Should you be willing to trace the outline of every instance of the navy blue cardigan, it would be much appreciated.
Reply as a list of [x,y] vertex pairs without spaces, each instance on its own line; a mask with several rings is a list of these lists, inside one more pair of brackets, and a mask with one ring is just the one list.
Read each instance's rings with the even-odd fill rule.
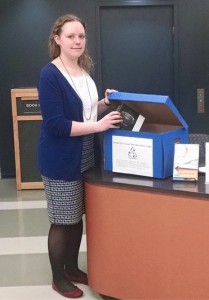
[[39,98],[43,119],[38,147],[38,164],[41,175],[54,179],[70,181],[81,179],[81,160],[83,140],[82,136],[70,137],[72,120],[76,121],[83,122],[83,107],[81,99],[79,97],[66,79],[54,64],[48,63],[41,71],[38,83],[38,90]]

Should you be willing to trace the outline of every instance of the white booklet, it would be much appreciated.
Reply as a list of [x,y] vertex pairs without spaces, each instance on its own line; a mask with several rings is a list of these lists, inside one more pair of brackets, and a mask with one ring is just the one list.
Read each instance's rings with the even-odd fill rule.
[[199,144],[175,144],[174,147],[174,157],[173,176],[173,180],[188,181],[197,181],[198,179],[199,158]]
[[209,182],[209,144],[207,141],[205,144],[205,183],[208,184]]
[[145,119],[146,118],[141,115],[139,115],[133,128],[132,131],[138,131],[136,132],[140,131],[141,128],[144,122]]

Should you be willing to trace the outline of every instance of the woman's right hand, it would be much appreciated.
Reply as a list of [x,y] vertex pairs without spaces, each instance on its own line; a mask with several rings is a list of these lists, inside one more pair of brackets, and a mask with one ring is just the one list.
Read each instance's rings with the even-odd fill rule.
[[106,114],[103,118],[98,121],[97,120],[98,126],[99,131],[105,131],[111,128],[120,128],[119,123],[121,123],[123,120],[120,113],[116,111],[111,111],[110,113]]
[[98,121],[94,122],[80,122],[72,121],[72,125],[71,129],[70,136],[79,136],[84,135],[101,132],[105,131],[111,128],[120,128],[120,124],[123,120],[121,116],[120,112],[116,111],[111,111],[110,113],[106,114],[103,118]]

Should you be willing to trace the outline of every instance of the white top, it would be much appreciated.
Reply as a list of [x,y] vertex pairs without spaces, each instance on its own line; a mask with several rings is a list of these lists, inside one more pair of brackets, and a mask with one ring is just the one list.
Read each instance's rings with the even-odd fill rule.
[[67,72],[60,70],[63,75],[68,81],[72,87],[78,95],[82,101],[83,105],[83,115],[84,121],[97,121],[98,109],[98,94],[96,86],[94,81],[93,80],[90,75],[85,72],[83,72],[82,76],[74,77],[75,76],[70,76]]

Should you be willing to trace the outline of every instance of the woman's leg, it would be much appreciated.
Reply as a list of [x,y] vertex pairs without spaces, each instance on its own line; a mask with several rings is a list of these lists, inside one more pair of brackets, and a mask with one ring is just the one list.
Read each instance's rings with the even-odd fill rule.
[[73,227],[73,225],[59,225],[51,224],[50,230],[49,231],[48,242],[48,246],[49,258],[51,266],[53,278],[53,281],[58,288],[60,290],[66,292],[64,291],[69,291],[75,289],[75,287],[67,278],[66,279],[64,267],[65,268],[66,257],[68,252],[69,236],[69,232],[71,231],[71,227]]
[[69,275],[69,277],[67,277],[73,281],[75,281],[87,284],[87,277],[86,273],[85,273],[79,269],[78,262],[79,251],[82,237],[83,229],[83,221],[81,220],[78,224],[72,225],[68,233],[68,247],[67,254],[66,258],[67,258],[65,267],[67,275]]

